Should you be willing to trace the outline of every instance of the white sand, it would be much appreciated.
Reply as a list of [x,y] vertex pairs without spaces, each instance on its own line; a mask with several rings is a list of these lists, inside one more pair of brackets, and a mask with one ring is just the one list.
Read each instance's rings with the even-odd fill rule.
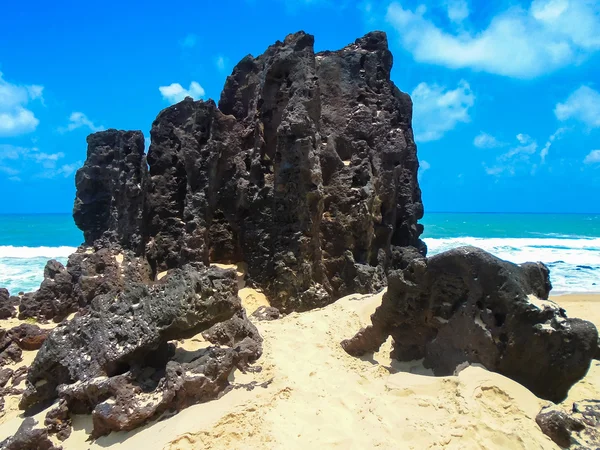
[[[311,449],[332,448],[355,449],[557,449],[553,442],[541,433],[534,420],[540,409],[549,402],[541,400],[516,382],[478,367],[467,367],[456,376],[439,378],[429,376],[419,362],[405,363],[392,362],[389,357],[391,345],[389,340],[377,354],[359,359],[347,355],[339,345],[340,340],[351,336],[362,326],[368,324],[370,315],[382,300],[379,296],[350,296],[322,309],[300,314],[293,314],[273,322],[258,322],[257,326],[265,340],[263,357],[257,362],[264,369],[258,374],[235,373],[231,378],[235,389],[218,400],[191,407],[174,416],[128,433],[114,433],[95,442],[86,442],[91,424],[90,417],[75,417],[73,434],[63,445],[65,449],[166,449],[171,450],[210,449]],[[587,299],[560,297],[553,299],[567,309],[572,317],[581,316],[600,324],[600,297]],[[572,389],[567,403],[586,398],[600,398],[600,362],[594,361],[589,375]],[[207,345],[200,335],[179,344],[190,351]],[[21,421],[16,417],[11,424],[0,418],[0,441]],[[250,383],[261,383],[272,381],[267,387],[256,387],[249,391]]]

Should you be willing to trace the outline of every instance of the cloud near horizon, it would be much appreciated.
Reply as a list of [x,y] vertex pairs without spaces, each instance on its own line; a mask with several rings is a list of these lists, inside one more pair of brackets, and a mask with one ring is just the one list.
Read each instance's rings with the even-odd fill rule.
[[[388,8],[386,18],[399,34],[402,46],[411,53],[416,61],[434,64],[456,69],[467,68],[505,76],[528,79],[549,73],[567,66],[580,63],[593,53],[600,50],[600,3],[590,0],[534,0],[527,9],[517,5],[510,6],[492,18],[486,27],[471,26],[448,30],[434,21],[435,14],[428,14],[428,8],[423,4],[413,10],[404,6],[399,2],[393,2]],[[468,5],[460,7],[460,2],[446,2],[455,6],[446,8],[451,22],[466,20],[469,14]]]
[[70,177],[83,163],[81,161],[76,161],[72,163],[58,164],[67,156],[62,152],[50,153],[42,152],[36,147],[20,147],[7,144],[0,145],[0,172],[10,176],[9,181],[20,182],[26,174],[32,178],[54,178],[58,176]]

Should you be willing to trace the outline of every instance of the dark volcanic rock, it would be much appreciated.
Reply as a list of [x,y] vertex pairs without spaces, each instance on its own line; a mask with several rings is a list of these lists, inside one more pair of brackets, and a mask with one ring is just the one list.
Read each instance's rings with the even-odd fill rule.
[[47,412],[44,422],[44,424],[50,434],[56,434],[56,437],[61,441],[66,440],[70,435],[72,430],[71,427],[72,423],[71,422],[70,412],[67,406],[67,402],[61,399],[56,406]]
[[229,319],[241,306],[237,293],[237,284],[235,272],[199,266],[176,269],[160,282],[152,286],[134,283],[119,295],[107,294],[96,297],[91,304],[88,313],[56,327],[41,348],[28,373],[28,387],[20,404],[22,410],[57,397],[56,389],[59,385],[89,380],[101,376],[113,376],[127,371],[133,365],[152,365],[155,354],[169,340],[190,337],[221,321]]
[[147,262],[142,258],[136,257],[132,251],[123,250],[117,245],[106,248],[81,247],[69,257],[66,269],[59,262],[52,260],[47,263],[44,273],[45,278],[38,291],[24,295],[20,304],[19,319],[35,318],[43,321],[52,319],[56,322],[60,322],[70,314],[87,305],[98,295],[110,293],[116,294],[121,291],[127,283],[147,281],[149,277]]
[[48,437],[48,431],[44,428],[34,428],[37,424],[35,420],[31,417],[29,417],[24,420],[14,436],[11,437],[0,443],[0,448],[4,450],[59,450],[63,447],[55,447]]
[[565,412],[560,410],[551,410],[546,412],[544,411],[540,412],[536,418],[536,422],[544,434],[548,435],[558,446],[565,448],[570,447],[573,442],[570,433],[582,431],[585,427],[582,422],[573,418]]
[[0,288],[0,319],[5,319],[17,316],[16,315],[16,306],[18,306],[18,297],[11,297],[8,290],[4,288]]
[[22,360],[22,351],[19,347],[12,339],[7,330],[0,329],[0,366],[8,365]]
[[88,145],[87,158],[83,167],[77,171],[76,180],[77,193],[73,213],[76,225],[83,231],[86,244],[93,245],[99,240],[105,245],[116,244],[141,254],[144,248],[143,233],[144,226],[143,213],[145,176],[147,172],[143,132],[137,131],[119,131],[112,129],[87,136]]
[[600,400],[584,400],[573,404],[571,411],[564,411],[558,407],[545,408],[536,416],[536,421],[542,431],[552,439],[559,446],[576,450],[581,450],[596,449],[600,448]]
[[246,314],[245,309],[240,309],[231,319],[217,324],[202,333],[202,336],[211,343],[226,346],[233,347],[248,337],[257,342],[262,342],[262,339],[255,325],[250,322]]
[[29,351],[35,350],[39,350],[43,343],[46,339],[50,331],[48,330],[42,329],[36,325],[24,323],[7,331],[10,337],[21,349]]
[[194,404],[214,399],[228,386],[228,377],[232,370],[244,364],[249,359],[256,359],[256,354],[251,355],[244,352],[244,347],[236,346],[236,348],[214,348],[203,349],[190,355],[180,355],[181,359],[191,359],[191,363],[175,359],[168,362],[164,371],[135,371],[107,378],[97,378],[81,383],[60,386],[59,393],[62,400],[67,406],[70,412],[80,414],[92,414],[93,426],[92,438],[108,434],[113,431],[126,431],[134,429],[168,410],[180,410]]
[[260,306],[252,315],[256,320],[263,321],[270,321],[280,319],[281,315],[278,309],[270,306]]
[[412,106],[409,96],[399,91],[390,80],[392,60],[384,33],[374,32],[337,52],[314,53],[312,36],[299,32],[270,47],[262,56],[244,58],[228,78],[219,104],[188,99],[161,112],[153,124],[148,162],[150,171],[147,190],[148,258],[155,274],[190,261],[247,262],[249,280],[262,288],[275,306],[285,311],[302,310],[322,306],[350,292],[372,292],[385,286],[385,269],[389,263],[390,245],[412,245],[426,251],[419,237],[423,228],[416,223],[423,213],[417,178],[418,163],[411,125]]
[[594,325],[584,320],[567,318],[565,311],[552,302],[534,299],[547,299],[550,288],[548,269],[542,263],[518,265],[503,261],[479,249],[472,247],[462,247],[429,258],[417,257],[403,270],[395,271],[388,276],[389,286],[381,305],[372,316],[372,325],[362,330],[354,338],[341,342],[346,351],[357,356],[377,350],[390,334],[394,338],[394,357],[404,361],[424,358],[425,366],[433,369],[436,375],[451,375],[461,362],[480,363],[490,370],[498,372],[519,382],[540,397],[558,402],[565,398],[571,386],[585,375],[596,350],[598,333]]
[[13,370],[9,368],[0,368],[0,388],[3,388],[8,382],[13,375]]

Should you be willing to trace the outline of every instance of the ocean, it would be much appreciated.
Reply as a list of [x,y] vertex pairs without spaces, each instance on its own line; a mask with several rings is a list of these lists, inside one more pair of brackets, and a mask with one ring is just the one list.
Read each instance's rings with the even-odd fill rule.
[[[557,214],[427,213],[422,222],[425,227],[424,239],[431,255],[462,245],[472,245],[480,247],[504,259],[517,263],[528,261],[542,261],[550,267],[554,293],[573,293],[600,292],[600,214]],[[49,215],[0,215],[0,287],[7,287],[11,293],[36,290],[43,278],[43,269],[47,260],[53,258],[65,263],[69,254],[84,240],[69,214]]]

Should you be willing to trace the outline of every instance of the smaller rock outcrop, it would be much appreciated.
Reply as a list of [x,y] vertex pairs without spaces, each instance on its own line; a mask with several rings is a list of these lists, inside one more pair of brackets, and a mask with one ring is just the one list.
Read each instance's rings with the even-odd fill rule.
[[543,409],[536,417],[536,422],[542,431],[547,435],[558,445],[563,448],[569,448],[575,450],[585,450],[595,448],[600,448],[600,400],[584,400],[573,404],[571,411],[565,411],[556,406]]
[[18,297],[14,297],[10,295],[8,290],[4,288],[0,288],[0,319],[7,319],[16,316],[16,306],[18,306],[19,301]]
[[130,285],[123,293],[111,293],[97,296],[92,302],[89,312],[55,328],[33,362],[28,375],[28,388],[21,402],[21,408],[26,409],[37,403],[56,398],[58,385],[88,380],[102,376],[112,376],[128,371],[132,364],[150,365],[169,340],[190,337],[221,321],[229,319],[241,306],[237,293],[237,283],[235,272],[211,268],[186,266],[182,269],[175,269],[163,281],[151,286],[139,283]]
[[279,319],[281,317],[281,313],[277,308],[269,306],[265,306],[261,306],[252,313],[252,317],[256,320],[261,321],[270,321]]
[[393,356],[402,361],[424,359],[424,365],[440,376],[449,375],[462,363],[478,363],[490,370],[498,372],[524,385],[540,397],[557,402],[564,400],[571,386],[585,375],[597,350],[598,332],[593,324],[584,320],[568,318],[565,311],[552,302],[546,300],[551,288],[548,269],[540,263],[511,264],[475,247],[462,247],[428,258],[421,257],[417,253],[401,255],[406,268],[391,273],[388,277],[389,286],[381,305],[371,317],[372,325],[360,331],[352,338],[341,342],[347,353],[357,356],[376,351],[389,335],[393,337]]
[[105,248],[82,246],[76,252],[69,256],[66,268],[58,261],[50,260],[47,264],[44,271],[44,279],[38,291],[26,294],[22,297],[19,308],[19,319],[34,318],[41,321],[52,320],[59,323],[70,314],[88,306],[96,296],[112,292],[121,292],[127,283],[140,282],[149,280],[147,264],[144,259],[138,257],[131,251],[121,249],[118,245]]
[[32,324],[24,323],[9,330],[8,335],[13,342],[14,342],[23,350],[31,351],[40,349],[43,343],[47,338],[50,331],[45,329],[41,329],[39,326]]
[[48,431],[44,428],[36,428],[37,422],[31,417],[29,417],[24,420],[14,436],[7,439],[0,443],[0,447],[4,450],[60,450],[62,447],[56,447],[48,437]]
[[20,347],[13,340],[8,331],[4,329],[0,329],[0,366],[8,365],[22,360],[22,351]]
[[[86,312],[58,325],[49,336],[40,350],[27,375],[27,386],[20,403],[22,410],[60,399],[58,406],[49,413],[46,420],[51,432],[66,438],[72,413],[92,414],[94,427],[92,436],[97,437],[114,431],[131,430],[156,417],[166,410],[178,410],[198,402],[214,399],[227,387],[229,374],[236,368],[244,370],[262,354],[262,340],[256,328],[247,318],[237,295],[237,276],[234,271],[206,267],[201,264],[191,264],[171,271],[160,281],[152,284],[132,283],[121,292],[117,289],[109,293],[96,296]],[[210,347],[193,353],[177,350],[169,341],[192,337],[203,331],[214,342],[225,347]]]

